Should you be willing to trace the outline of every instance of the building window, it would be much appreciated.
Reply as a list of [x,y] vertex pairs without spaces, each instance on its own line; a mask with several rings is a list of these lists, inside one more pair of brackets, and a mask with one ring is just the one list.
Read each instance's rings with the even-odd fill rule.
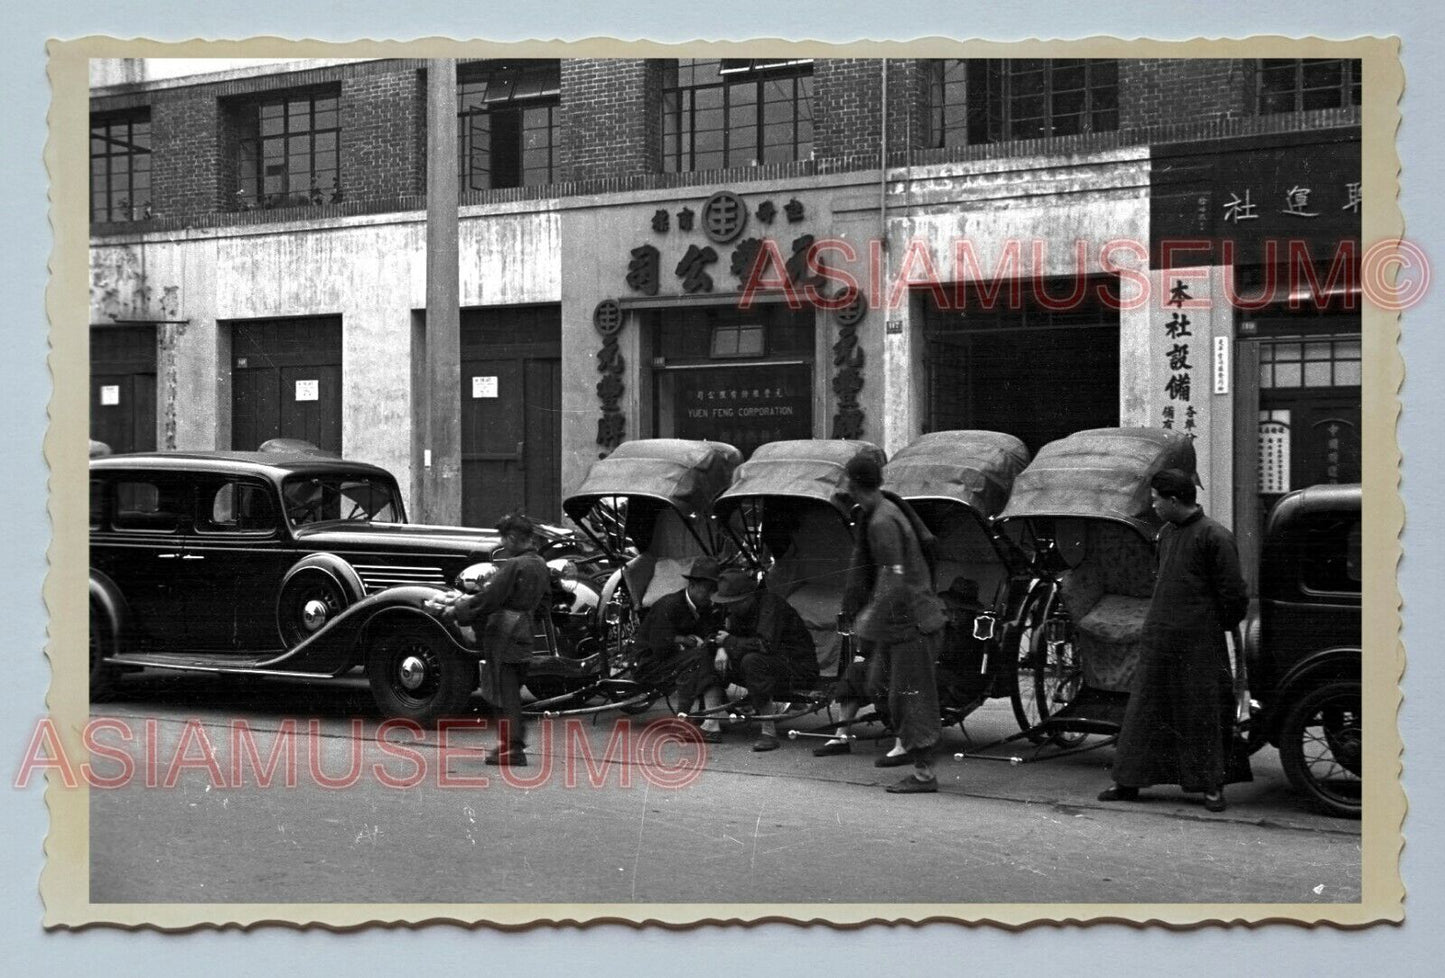
[[1336,339],[1314,338],[1299,338],[1292,341],[1277,341],[1260,344],[1260,385],[1262,389],[1337,387],[1358,387],[1362,384],[1361,340],[1355,337]]
[[927,84],[926,101],[929,126],[929,147],[953,147],[967,144],[966,60],[961,59],[933,59],[925,63]]
[[966,129],[968,144],[977,144],[1117,130],[1119,125],[1118,62],[1111,59],[1011,59],[1003,60],[967,60],[961,89],[956,79],[951,93],[945,80],[941,95],[945,98],[967,94]]
[[237,196],[242,209],[304,206],[342,201],[339,165],[339,95],[334,88],[327,90],[288,93],[248,103],[238,109],[235,120],[239,133],[239,190]]
[[91,218],[97,222],[121,222],[145,219],[151,216],[151,135],[149,109],[91,118]]
[[694,171],[804,160],[812,157],[812,60],[722,59],[681,59],[665,63],[662,95],[663,111],[663,169],[668,172]]
[[1258,111],[1260,115],[1361,105],[1361,62],[1357,60],[1325,59],[1264,59],[1259,62],[1258,81]]
[[556,119],[560,88],[560,62],[555,60],[530,60],[502,63],[492,61],[463,67],[459,75],[458,94],[460,188],[465,191],[548,184],[554,180]]

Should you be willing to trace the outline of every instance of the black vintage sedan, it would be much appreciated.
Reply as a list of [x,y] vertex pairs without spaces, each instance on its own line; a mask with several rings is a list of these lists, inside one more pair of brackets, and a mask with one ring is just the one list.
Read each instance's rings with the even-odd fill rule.
[[425,722],[461,710],[478,681],[477,657],[460,628],[437,620],[427,604],[471,566],[488,561],[501,539],[490,530],[408,524],[396,480],[381,467],[310,454],[212,452],[115,455],[90,460],[90,651],[92,696],[104,696],[120,671],[139,668],[331,678],[362,666],[382,712]]

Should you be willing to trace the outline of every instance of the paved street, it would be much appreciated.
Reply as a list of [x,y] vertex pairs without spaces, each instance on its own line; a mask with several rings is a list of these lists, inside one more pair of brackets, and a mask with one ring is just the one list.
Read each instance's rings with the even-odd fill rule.
[[[638,758],[606,768],[595,788],[566,738],[581,734],[600,769],[614,718],[535,731],[534,765],[513,775],[538,782],[531,788],[509,784],[466,748],[481,748],[489,736],[477,730],[452,731],[444,767],[435,731],[416,744],[406,730],[393,730],[384,749],[374,737],[379,722],[363,683],[336,686],[149,675],[127,678],[120,700],[96,707],[94,716],[121,720],[135,733],[127,745],[111,730],[97,738],[132,755],[138,768],[129,786],[92,792],[92,899],[97,902],[810,902],[1353,902],[1361,896],[1359,824],[1312,814],[1288,788],[1272,748],[1255,755],[1255,783],[1230,789],[1228,812],[1211,816],[1195,798],[1164,788],[1140,805],[1105,805],[1093,797],[1106,782],[1111,748],[1027,765],[950,758],[967,745],[956,727],[947,732],[939,795],[900,797],[882,791],[900,772],[872,767],[884,745],[865,742],[848,758],[814,759],[807,741],[785,742],[779,751],[754,755],[746,729],[707,749],[706,767],[683,789],[665,788],[665,770]],[[236,719],[247,722],[263,763],[288,718],[298,726],[296,787],[259,787],[251,766],[235,788],[231,731]],[[974,714],[968,729],[979,744],[1016,730],[1005,700]],[[176,756],[188,759],[173,788],[144,786],[146,718],[154,718],[156,778],[162,785]],[[645,723],[665,716],[659,708],[632,721],[633,755]],[[342,779],[352,767],[362,773],[350,788],[327,788],[320,778]],[[691,753],[673,743],[657,758],[668,768]],[[489,776],[486,787],[438,782]],[[116,774],[118,762],[97,758],[99,774]],[[204,766],[209,743],[222,783]],[[413,787],[389,787],[383,778],[417,779]],[[314,744],[305,736],[309,718],[319,718]]]

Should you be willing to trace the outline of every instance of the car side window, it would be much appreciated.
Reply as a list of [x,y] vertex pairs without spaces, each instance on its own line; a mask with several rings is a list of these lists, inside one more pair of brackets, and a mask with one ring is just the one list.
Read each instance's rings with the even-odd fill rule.
[[1361,522],[1357,514],[1320,512],[1308,517],[1302,530],[1304,546],[1301,564],[1301,583],[1307,591],[1333,593],[1359,593],[1361,589],[1362,571]]
[[263,533],[274,529],[276,525],[275,511],[267,487],[252,482],[230,481],[217,486],[207,487],[198,528],[204,532],[229,533]]
[[185,505],[183,488],[180,484],[140,479],[118,480],[115,484],[115,503],[114,527],[120,530],[173,531],[178,528]]

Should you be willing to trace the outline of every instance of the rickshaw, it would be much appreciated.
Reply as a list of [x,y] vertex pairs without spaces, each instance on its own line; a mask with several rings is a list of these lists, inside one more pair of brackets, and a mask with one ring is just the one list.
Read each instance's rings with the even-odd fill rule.
[[797,611],[813,636],[821,677],[835,676],[850,659],[845,647],[849,635],[839,622],[853,546],[853,503],[846,495],[846,464],[859,453],[871,453],[882,466],[887,460],[882,450],[865,441],[836,440],[788,440],[764,444],[738,469],[731,486],[714,503],[715,518],[736,543],[745,560],[760,574],[767,589],[785,599]]
[[[1018,657],[1009,648],[1009,608],[1027,559],[1012,541],[995,530],[992,519],[1002,511],[1018,476],[1029,462],[1029,452],[1020,440],[1008,434],[986,431],[942,431],[924,435],[897,453],[884,469],[884,488],[908,502],[936,538],[935,589],[943,598],[950,617],[938,673],[944,725],[959,724],[988,697],[1011,697],[1017,714],[1024,715],[1017,673]],[[1026,682],[1028,698],[1033,699],[1031,674]]]
[[674,439],[644,439],[625,442],[593,465],[578,491],[563,501],[564,512],[617,568],[604,580],[595,610],[578,608],[577,614],[590,616],[592,639],[571,654],[535,655],[528,667],[527,689],[538,699],[526,707],[529,714],[574,715],[617,709],[640,712],[668,692],[633,678],[636,652],[633,639],[642,613],[661,596],[684,587],[683,575],[698,556],[717,555],[724,545],[711,518],[713,500],[728,484],[742,457],[735,447],[717,442]]
[[1045,445],[1014,482],[1012,493],[998,520],[999,527],[1030,556],[1030,568],[1016,590],[1018,608],[1009,642],[1017,648],[1017,686],[1014,707],[1025,736],[1037,743],[1076,749],[1091,734],[1117,737],[1140,652],[1143,626],[1153,588],[1155,569],[1154,541],[1162,524],[1151,507],[1150,481],[1157,472],[1171,468],[1195,475],[1194,445],[1185,435],[1168,429],[1139,427],[1084,430]]

